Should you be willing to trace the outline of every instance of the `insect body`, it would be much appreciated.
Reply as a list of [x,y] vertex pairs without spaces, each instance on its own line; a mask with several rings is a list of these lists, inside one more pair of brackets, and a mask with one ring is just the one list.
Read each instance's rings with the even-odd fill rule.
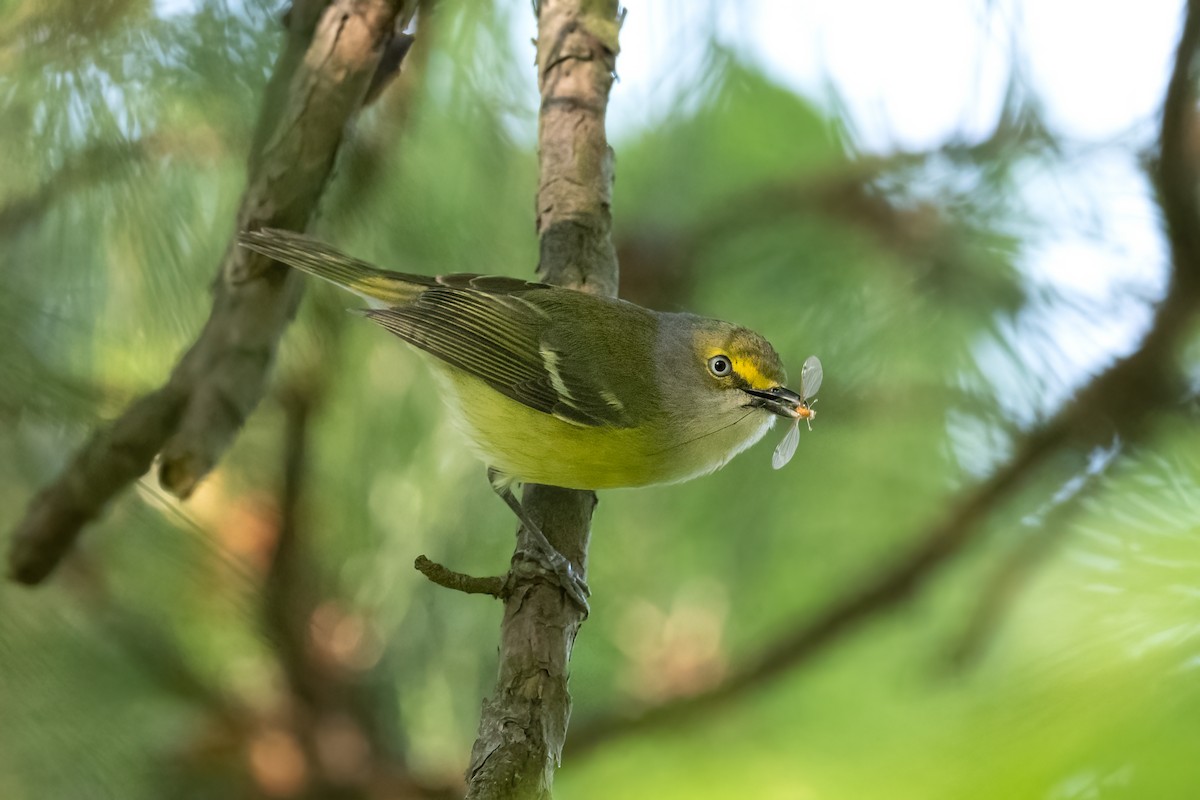
[[803,418],[811,432],[811,422],[817,414],[812,407],[816,401],[814,396],[820,388],[823,376],[823,370],[820,360],[814,355],[806,359],[801,371],[800,402],[795,406],[793,423],[774,452],[772,458],[772,466],[776,469],[780,469],[790,461],[796,451],[799,440],[799,421]]

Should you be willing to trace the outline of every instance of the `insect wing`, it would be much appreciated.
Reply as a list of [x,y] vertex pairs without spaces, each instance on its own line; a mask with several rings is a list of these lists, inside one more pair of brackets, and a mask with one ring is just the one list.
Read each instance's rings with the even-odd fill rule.
[[774,469],[778,470],[787,464],[793,456],[797,448],[800,436],[799,433],[799,420],[795,420],[788,430],[785,436],[774,451],[772,458],[772,465]]
[[802,367],[800,385],[800,394],[803,399],[807,400],[815,395],[821,386],[823,375],[823,368],[819,359],[814,355],[807,358]]

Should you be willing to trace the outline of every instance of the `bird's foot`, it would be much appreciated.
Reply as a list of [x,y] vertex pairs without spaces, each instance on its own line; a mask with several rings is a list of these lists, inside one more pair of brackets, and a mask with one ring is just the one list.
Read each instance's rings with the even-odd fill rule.
[[518,554],[523,552],[534,562],[540,565],[544,572],[555,576],[559,585],[570,599],[580,608],[585,619],[591,610],[587,601],[590,590],[585,580],[579,575],[571,561],[552,545],[512,492],[511,481],[495,468],[489,467],[488,472],[489,482],[496,493],[509,507],[517,517],[528,534],[528,539],[531,549],[519,548]]
[[537,528],[530,530],[530,548],[523,548],[520,552],[539,565],[546,573],[551,574],[570,600],[582,611],[585,618],[590,614],[590,607],[587,599],[590,595],[590,589],[585,579],[579,575],[571,561],[557,550]]

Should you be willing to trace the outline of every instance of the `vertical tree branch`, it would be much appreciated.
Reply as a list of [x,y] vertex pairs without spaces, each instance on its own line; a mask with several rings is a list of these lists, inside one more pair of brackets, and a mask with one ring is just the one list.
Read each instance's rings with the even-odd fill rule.
[[539,119],[539,186],[536,200],[537,224],[540,246],[539,276],[542,281],[609,296],[616,296],[618,271],[611,235],[611,196],[613,180],[613,156],[605,135],[605,116],[618,47],[618,6],[615,0],[547,0],[539,5],[539,35],[537,46],[541,108]]
[[[611,239],[612,154],[605,135],[605,116],[618,47],[619,16],[617,0],[544,0],[538,5],[537,65],[541,102],[539,122],[539,185],[536,201],[540,254],[539,277],[546,282],[611,296],[617,293],[617,262]],[[582,615],[557,587],[547,584],[535,572],[525,573],[516,555],[501,631],[499,676],[493,696],[485,702],[468,772],[469,798],[549,798],[555,769],[559,762],[571,712],[567,684],[569,660]],[[594,493],[529,484],[524,493],[524,506],[554,546],[585,576],[591,517],[596,501]]]
[[[302,283],[298,274],[235,245],[232,237],[214,284],[213,311],[198,338],[180,360],[165,385],[135,401],[113,424],[93,435],[53,483],[35,497],[15,532],[9,568],[16,581],[33,584],[45,578],[65,555],[86,523],[96,517],[111,498],[147,471],[155,455],[161,452],[160,481],[172,493],[185,498],[216,462],[261,398],[280,336],[298,305]],[[310,0],[296,3],[289,15],[287,41],[266,91],[250,156],[248,184],[236,219],[236,231],[268,226],[295,229],[307,227],[330,174],[347,124],[359,108],[402,9],[415,7],[413,0]]]

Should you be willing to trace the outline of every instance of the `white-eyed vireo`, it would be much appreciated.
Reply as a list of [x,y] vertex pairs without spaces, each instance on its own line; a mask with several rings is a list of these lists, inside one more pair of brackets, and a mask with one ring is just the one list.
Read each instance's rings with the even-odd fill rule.
[[571,594],[584,606],[583,595],[572,589],[569,564],[550,546],[511,492],[512,483],[525,482],[592,490],[684,481],[714,471],[760,439],[779,416],[793,423],[774,455],[774,467],[782,467],[796,449],[799,421],[815,417],[808,401],[818,390],[823,370],[815,356],[804,362],[799,393],[784,387],[785,371],[774,348],[757,333],[729,323],[688,314],[655,312],[628,302],[514,278],[463,274],[429,277],[383,271],[307,237],[285,231],[265,230],[241,235],[244,246],[362,296],[372,307],[363,314],[434,358],[428,359],[455,421],[490,470],[493,486],[540,543]]

